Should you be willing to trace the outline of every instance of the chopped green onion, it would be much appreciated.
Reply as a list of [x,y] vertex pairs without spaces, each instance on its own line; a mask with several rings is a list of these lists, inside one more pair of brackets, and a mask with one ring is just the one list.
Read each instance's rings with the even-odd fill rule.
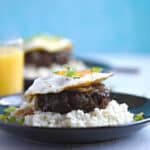
[[16,117],[15,116],[11,116],[8,118],[8,122],[11,123],[17,123]]
[[90,70],[92,70],[92,72],[96,72],[97,73],[102,72],[103,68],[99,67],[94,67]]
[[80,78],[80,75],[79,77],[75,71],[68,71],[66,75],[69,77],[76,78]]
[[17,122],[19,125],[23,125],[24,123],[24,118],[20,118]]
[[0,117],[0,121],[7,121],[8,117],[7,115],[1,114]]
[[65,68],[67,69],[66,76],[74,78],[79,78],[79,76],[77,76],[77,72],[73,70],[72,69],[69,65],[66,65]]
[[7,114],[9,114],[16,111],[16,107],[15,107],[11,106],[13,107],[9,107],[5,109],[4,108],[4,112]]
[[144,119],[144,113],[142,112],[140,113],[135,115],[134,118],[135,121],[139,121]]
[[24,118],[15,118],[17,117],[13,114],[11,113],[16,111],[16,107],[7,107],[9,108],[4,109],[4,114],[0,114],[0,121],[6,122],[20,124],[18,125],[23,125],[24,123]]
[[72,71],[68,71],[66,75],[69,77],[71,77],[75,76],[76,72]]

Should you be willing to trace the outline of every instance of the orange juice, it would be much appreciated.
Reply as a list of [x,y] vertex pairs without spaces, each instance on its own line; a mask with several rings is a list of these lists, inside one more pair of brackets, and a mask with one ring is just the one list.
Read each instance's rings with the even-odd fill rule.
[[17,48],[13,47],[0,47],[0,96],[2,96],[17,93],[21,92],[23,89],[23,81],[24,63],[24,56],[23,51]]

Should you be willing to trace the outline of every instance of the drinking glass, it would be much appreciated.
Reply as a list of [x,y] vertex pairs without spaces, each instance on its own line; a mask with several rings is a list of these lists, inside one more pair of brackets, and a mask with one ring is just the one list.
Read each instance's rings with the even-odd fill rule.
[[22,48],[18,46],[14,45],[1,44],[0,47],[0,96],[4,96],[8,95],[22,92],[24,84],[24,53]]

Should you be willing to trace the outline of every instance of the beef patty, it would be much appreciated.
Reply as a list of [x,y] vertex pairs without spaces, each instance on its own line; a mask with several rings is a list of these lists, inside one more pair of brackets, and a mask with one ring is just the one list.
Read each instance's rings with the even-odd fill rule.
[[28,65],[33,65],[38,67],[43,66],[47,67],[50,66],[55,63],[58,64],[62,64],[60,65],[67,64],[70,59],[71,53],[71,51],[66,50],[59,52],[54,53],[50,53],[46,51],[39,50],[35,50],[37,51],[26,52],[25,57],[25,63]]
[[99,84],[101,85],[92,85],[89,87],[84,87],[73,90],[69,90],[61,92],[57,94],[50,93],[50,94],[41,95],[37,95],[37,100],[36,98],[35,105],[36,109],[46,112],[48,111],[61,113],[62,114],[69,112],[73,110],[81,109],[82,110],[85,112],[88,112],[93,111],[94,108],[105,108],[109,102],[110,100],[110,90],[107,88],[106,88],[104,84]]

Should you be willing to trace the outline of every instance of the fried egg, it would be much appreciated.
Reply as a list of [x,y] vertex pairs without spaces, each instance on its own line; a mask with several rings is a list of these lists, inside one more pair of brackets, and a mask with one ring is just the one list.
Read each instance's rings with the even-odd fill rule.
[[35,80],[34,82],[25,93],[25,97],[28,99],[31,99],[28,97],[31,97],[38,94],[58,93],[68,89],[76,88],[77,87],[90,86],[92,84],[96,83],[100,83],[104,80],[112,76],[112,73],[100,73],[94,72],[85,75],[78,78],[74,78],[66,76],[59,75],[54,73],[51,73],[49,76],[45,77],[41,77]]
[[72,44],[70,40],[66,38],[54,37],[42,36],[38,36],[33,38],[32,39],[25,42],[24,44],[24,48],[26,52],[29,51],[33,51],[38,49],[38,50],[42,49],[40,50],[44,50],[52,53],[57,52],[64,50],[71,50],[72,48]]

